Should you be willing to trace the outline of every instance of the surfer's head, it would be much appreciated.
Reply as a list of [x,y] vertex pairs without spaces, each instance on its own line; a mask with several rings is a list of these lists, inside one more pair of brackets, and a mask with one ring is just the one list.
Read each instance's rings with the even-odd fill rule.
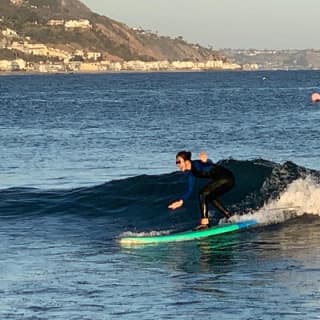
[[182,171],[186,171],[191,169],[191,159],[192,153],[188,151],[179,151],[176,155],[176,164],[179,168]]

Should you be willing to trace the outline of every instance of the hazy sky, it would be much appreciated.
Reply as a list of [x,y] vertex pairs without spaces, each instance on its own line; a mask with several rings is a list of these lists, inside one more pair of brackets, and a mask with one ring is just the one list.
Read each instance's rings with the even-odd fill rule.
[[223,48],[232,48],[283,49],[287,48],[291,49],[320,48],[320,0],[169,0],[82,0],[91,10],[121,22],[125,23],[131,27],[138,27],[172,37],[181,36],[188,41],[212,47],[216,49]]

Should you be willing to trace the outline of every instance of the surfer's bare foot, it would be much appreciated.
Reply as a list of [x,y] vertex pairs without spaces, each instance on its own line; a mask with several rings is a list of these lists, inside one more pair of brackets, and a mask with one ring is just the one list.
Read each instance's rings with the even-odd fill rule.
[[194,229],[195,231],[207,229],[209,228],[209,225],[207,224],[201,224],[199,225]]
[[229,213],[225,213],[225,217],[227,221],[231,218],[231,214]]

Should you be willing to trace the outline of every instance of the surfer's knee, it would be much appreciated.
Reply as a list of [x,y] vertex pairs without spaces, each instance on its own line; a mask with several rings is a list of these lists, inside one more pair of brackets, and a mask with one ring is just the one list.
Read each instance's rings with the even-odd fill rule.
[[208,190],[206,189],[208,188],[203,188],[199,193],[199,197],[201,197],[205,198],[209,196],[210,195],[210,191]]

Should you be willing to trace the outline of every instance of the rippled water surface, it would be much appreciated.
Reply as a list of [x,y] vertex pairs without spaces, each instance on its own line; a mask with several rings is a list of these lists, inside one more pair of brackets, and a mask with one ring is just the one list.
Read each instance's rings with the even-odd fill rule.
[[[271,319],[320,319],[320,223],[319,106],[310,104],[310,94],[317,89],[319,79],[318,72],[237,72],[23,76],[0,77],[0,145],[1,149],[0,214],[0,317],[4,319]],[[167,204],[184,192],[185,178],[175,171],[175,153],[182,148],[192,150],[195,156],[201,150],[206,150],[214,161],[220,161],[235,173],[236,186],[223,200],[234,214],[233,221],[255,218],[259,226],[243,231],[195,241],[133,247],[120,246],[118,239],[127,234],[147,234],[191,229],[198,221],[199,217],[196,193],[183,208],[173,213],[167,210]],[[212,210],[212,221],[217,217]]]

